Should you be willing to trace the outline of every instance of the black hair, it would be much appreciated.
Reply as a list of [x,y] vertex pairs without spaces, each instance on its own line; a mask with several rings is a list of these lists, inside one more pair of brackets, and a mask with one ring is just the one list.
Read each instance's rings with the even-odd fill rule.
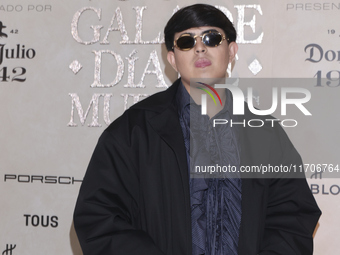
[[168,51],[173,51],[174,37],[175,33],[183,31],[187,29],[192,28],[206,26],[211,26],[220,28],[224,31],[226,36],[229,40],[227,41],[231,42],[236,41],[236,30],[231,22],[223,12],[213,6],[205,4],[195,4],[183,8],[177,11],[170,19],[167,23],[164,30],[165,40],[165,44]]

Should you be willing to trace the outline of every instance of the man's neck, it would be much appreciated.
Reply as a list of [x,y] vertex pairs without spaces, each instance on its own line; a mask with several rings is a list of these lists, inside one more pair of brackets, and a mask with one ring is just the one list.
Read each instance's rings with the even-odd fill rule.
[[[207,115],[211,118],[213,117],[219,112],[223,109],[226,102],[226,92],[224,88],[218,88],[220,89],[215,89],[221,100],[222,104],[219,102],[213,92],[214,100],[210,95],[206,96],[207,108]],[[202,94],[206,95],[207,93],[203,90],[199,88],[205,88],[207,87],[197,85],[197,87],[183,84],[185,88],[188,92],[193,100],[197,105],[202,105]],[[214,88],[214,83],[213,85],[209,85]]]

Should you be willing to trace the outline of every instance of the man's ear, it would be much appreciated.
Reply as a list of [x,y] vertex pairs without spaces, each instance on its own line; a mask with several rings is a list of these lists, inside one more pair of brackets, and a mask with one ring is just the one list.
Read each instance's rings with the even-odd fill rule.
[[230,63],[234,60],[238,50],[238,46],[236,42],[230,42],[228,48],[229,46],[229,61]]
[[170,64],[176,72],[178,72],[176,62],[175,56],[173,51],[168,51],[167,55],[167,59]]

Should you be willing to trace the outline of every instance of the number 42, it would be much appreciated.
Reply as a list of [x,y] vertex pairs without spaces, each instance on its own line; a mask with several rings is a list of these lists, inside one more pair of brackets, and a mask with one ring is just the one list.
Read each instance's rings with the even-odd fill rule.
[[[12,69],[12,73],[15,74],[13,78],[12,77],[11,81],[23,82],[27,80],[26,79],[25,77],[20,77],[26,73],[26,69],[22,67],[16,67]],[[10,76],[8,75],[7,74],[7,67],[3,67],[0,71],[0,82],[8,82],[10,80]],[[17,74],[16,74],[17,72],[21,72]]]

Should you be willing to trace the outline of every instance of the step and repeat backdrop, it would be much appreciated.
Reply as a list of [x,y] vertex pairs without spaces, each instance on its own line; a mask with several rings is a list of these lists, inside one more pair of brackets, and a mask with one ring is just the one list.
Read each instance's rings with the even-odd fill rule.
[[[167,62],[164,44],[163,29],[168,19],[180,8],[198,2],[189,0],[142,0],[79,0],[75,1],[59,0],[1,0],[0,5],[0,189],[1,196],[0,239],[0,254],[24,254],[78,255],[82,254],[73,226],[72,217],[77,195],[90,158],[99,136],[107,126],[132,105],[152,94],[167,89],[178,76]],[[272,114],[282,121],[282,125],[302,157],[306,168],[310,170],[306,175],[311,189],[323,213],[315,232],[315,255],[339,254],[338,236],[340,207],[339,151],[340,67],[340,1],[288,0],[276,1],[254,0],[214,0],[201,2],[216,6],[228,16],[237,28],[239,49],[231,76],[254,81],[252,98],[256,107],[269,110],[273,87],[277,87],[278,95],[282,95],[282,87],[297,87],[304,88],[296,95],[305,101],[300,108],[289,104],[286,114],[279,110]],[[282,97],[277,96],[280,105]]]

